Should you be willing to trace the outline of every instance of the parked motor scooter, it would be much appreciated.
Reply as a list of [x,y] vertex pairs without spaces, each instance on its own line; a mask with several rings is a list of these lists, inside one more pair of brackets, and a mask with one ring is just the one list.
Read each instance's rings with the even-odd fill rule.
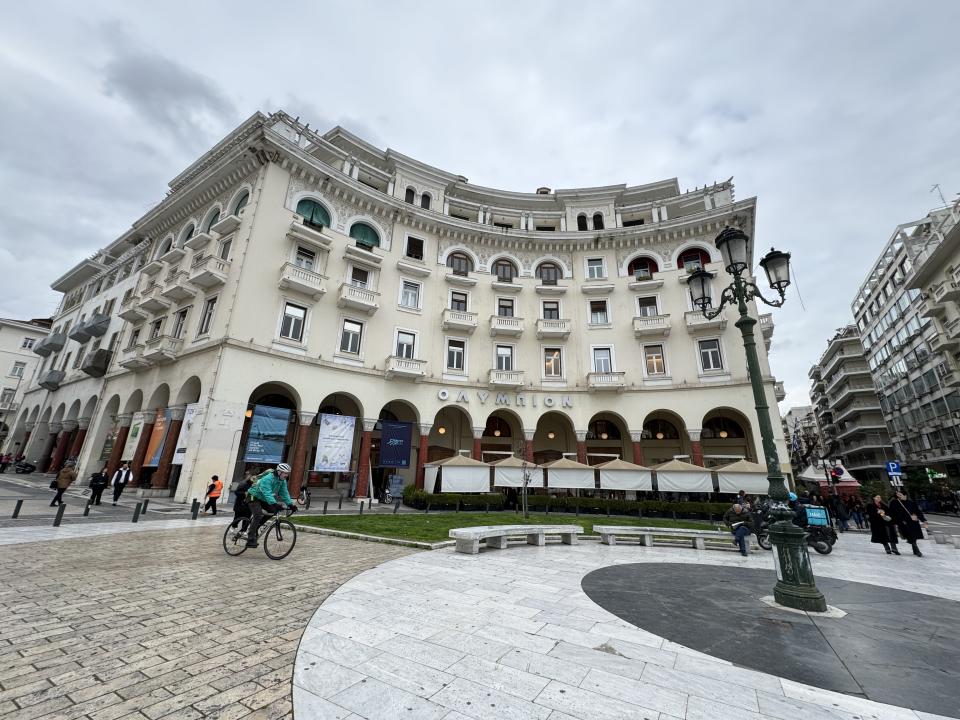
[[29,474],[33,472],[37,469],[37,466],[25,460],[22,460],[14,466],[15,473],[20,474]]
[[[838,537],[836,531],[830,526],[811,525],[807,524],[800,527],[806,532],[806,543],[818,553],[825,555],[830,553]],[[772,550],[772,544],[769,537],[770,518],[769,513],[769,502],[758,504],[755,510],[754,528],[760,547],[766,550]]]

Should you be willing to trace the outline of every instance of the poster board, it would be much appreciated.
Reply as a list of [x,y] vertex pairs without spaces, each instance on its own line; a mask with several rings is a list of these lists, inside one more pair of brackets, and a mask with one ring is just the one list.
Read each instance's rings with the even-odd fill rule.
[[315,461],[313,470],[331,472],[349,472],[353,446],[356,418],[352,416],[325,414],[321,414],[319,418],[319,429]]
[[186,456],[189,439],[192,427],[197,415],[199,403],[193,403],[187,405],[185,409],[184,418],[176,443],[175,451],[172,460],[172,465],[183,465]]

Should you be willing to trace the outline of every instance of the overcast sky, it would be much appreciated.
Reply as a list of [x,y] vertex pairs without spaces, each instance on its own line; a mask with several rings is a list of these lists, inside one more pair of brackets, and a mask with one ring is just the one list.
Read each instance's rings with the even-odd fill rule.
[[338,123],[381,147],[389,147],[487,186],[515,190],[648,182],[677,176],[683,190],[735,176],[737,197],[759,196],[757,245],[792,251],[801,299],[791,290],[788,306],[774,312],[776,326],[771,361],[789,394],[781,409],[808,402],[807,368],[818,358],[834,329],[850,321],[850,301],[896,224],[920,217],[941,202],[930,186],[939,182],[948,200],[960,190],[960,44],[960,2],[598,2],[312,2],[295,11],[292,3],[213,2],[31,2],[5,8],[0,26],[0,268],[0,317],[49,316],[59,300],[48,284],[78,261],[117,237],[163,196],[168,181],[253,111],[284,109],[323,131]]

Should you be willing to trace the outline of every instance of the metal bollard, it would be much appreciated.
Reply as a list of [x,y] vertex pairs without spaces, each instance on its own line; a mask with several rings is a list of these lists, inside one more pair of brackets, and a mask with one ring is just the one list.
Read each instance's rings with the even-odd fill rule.
[[17,519],[19,515],[23,505],[24,499],[19,499],[16,503],[12,516],[12,519]]
[[327,515],[328,503],[330,501],[326,501],[325,499],[323,506],[323,515]]
[[606,507],[606,513],[607,517],[610,517],[611,513],[610,506],[609,503]]
[[548,502],[545,506],[545,512],[548,516],[550,512],[550,507]]
[[637,512],[637,516],[638,518],[642,518],[643,517],[642,512],[642,507],[638,505]]
[[194,499],[191,508],[191,512],[192,520],[197,520],[200,508],[200,503],[198,499]]
[[393,514],[397,514],[401,504],[401,500],[397,499],[395,502],[393,510]]
[[579,502],[575,507],[575,515],[578,516],[580,515],[580,511]]
[[142,507],[143,503],[138,502],[135,508],[134,514],[132,520],[133,523],[137,523],[139,519],[140,515],[142,511]]
[[486,503],[485,506],[485,514],[489,514],[489,503]]
[[90,509],[91,505],[92,504],[88,501],[86,505],[83,514],[84,518],[85,517],[89,516]]
[[460,500],[458,500],[456,505],[456,509],[455,512],[458,513],[460,512],[460,504],[461,506]]
[[338,510],[342,509],[342,504],[343,498],[342,493],[339,497],[338,504]]
[[371,510],[372,512],[372,499],[371,497],[368,501],[368,510]]
[[362,515],[363,513],[364,504],[361,500],[361,502],[359,505],[359,515]]
[[428,514],[430,509],[430,503],[427,503],[424,512],[426,514]]
[[60,504],[55,518],[53,523],[53,527],[57,527],[60,526],[65,510],[66,506],[65,504]]
[[142,514],[146,514],[148,505],[149,501],[149,498],[145,498],[143,501],[142,506]]

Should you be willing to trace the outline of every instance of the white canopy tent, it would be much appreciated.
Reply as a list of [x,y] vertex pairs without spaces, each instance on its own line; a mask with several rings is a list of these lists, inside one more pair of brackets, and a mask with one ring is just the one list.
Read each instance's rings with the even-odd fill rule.
[[485,493],[490,491],[490,465],[459,454],[451,457],[425,465],[425,487],[428,492],[432,492],[439,473],[440,487],[440,492],[463,493],[468,493],[472,492]]
[[838,460],[833,467],[840,467],[842,474],[838,483],[833,483],[827,480],[824,470],[810,465],[796,478],[806,483],[817,483],[818,488],[822,489],[832,485],[835,489],[853,492],[861,485]]
[[551,462],[546,463],[542,466],[547,472],[547,487],[559,489],[595,489],[595,475],[593,467],[566,458],[562,458]]
[[672,460],[655,466],[653,469],[656,473],[658,490],[662,492],[695,492],[710,493],[714,491],[710,469],[677,460]]
[[522,488],[524,483],[524,465],[529,476],[527,488],[543,488],[543,473],[540,466],[527,462],[515,456],[511,456],[489,464],[494,468],[494,487],[507,487]]
[[634,491],[652,491],[652,473],[649,468],[624,461],[620,459],[616,459],[594,466],[599,472],[601,489]]
[[737,493],[742,490],[751,495],[767,495],[769,488],[767,477],[767,469],[765,465],[742,460],[715,469],[719,482],[719,493]]

